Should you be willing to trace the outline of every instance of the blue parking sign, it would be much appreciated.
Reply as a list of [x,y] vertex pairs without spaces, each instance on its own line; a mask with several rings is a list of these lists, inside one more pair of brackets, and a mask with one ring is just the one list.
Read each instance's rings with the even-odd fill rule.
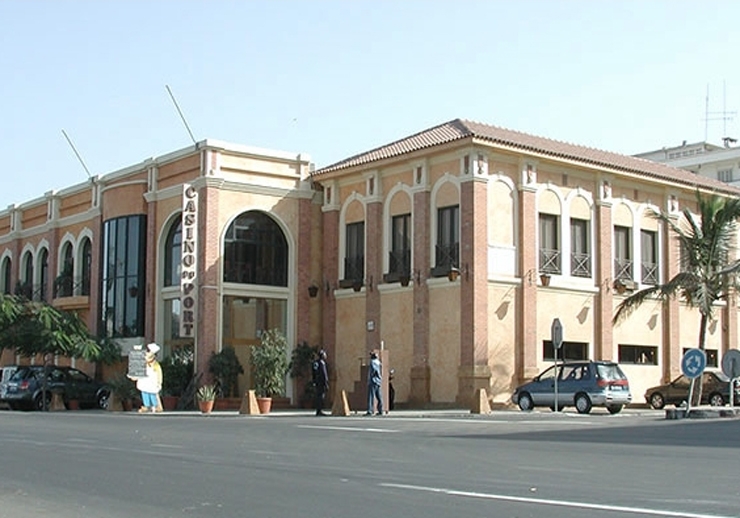
[[688,350],[683,356],[681,362],[681,369],[683,374],[687,377],[691,379],[699,377],[705,369],[707,361],[705,352],[703,350],[696,348]]

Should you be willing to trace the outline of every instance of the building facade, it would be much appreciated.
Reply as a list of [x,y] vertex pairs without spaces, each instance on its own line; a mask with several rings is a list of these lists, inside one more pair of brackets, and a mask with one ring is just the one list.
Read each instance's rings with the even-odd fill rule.
[[[552,363],[555,354],[550,337],[553,318],[562,321],[564,342],[558,358],[619,360],[629,377],[636,402],[646,388],[678,374],[681,354],[697,342],[700,315],[676,300],[643,304],[624,325],[611,324],[616,306],[632,291],[670,278],[680,269],[678,244],[650,213],[663,210],[680,220],[683,209],[696,207],[696,191],[737,197],[740,190],[722,182],[659,163],[565,143],[469,121],[457,119],[314,171],[308,156],[206,140],[185,149],[145,161],[0,212],[0,288],[80,312],[93,333],[118,339],[124,350],[154,340],[162,344],[164,356],[183,345],[194,345],[197,369],[206,374],[209,355],[231,345],[244,366],[249,364],[249,347],[258,343],[262,330],[279,328],[293,345],[304,341],[327,349],[333,389],[357,392],[369,350],[382,349],[395,373],[396,402],[413,406],[469,404],[477,388],[485,388],[497,403],[507,403],[514,387]],[[710,327],[706,348],[714,364],[737,342],[737,306],[730,300]],[[254,386],[247,367],[238,387],[240,393]],[[28,361],[4,352],[3,364]],[[287,395],[297,400],[298,389],[289,385]]]

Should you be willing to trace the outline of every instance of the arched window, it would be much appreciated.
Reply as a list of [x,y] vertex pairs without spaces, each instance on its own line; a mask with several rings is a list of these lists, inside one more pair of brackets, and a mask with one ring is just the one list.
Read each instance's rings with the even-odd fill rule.
[[181,267],[182,241],[182,218],[178,217],[169,230],[165,243],[164,286],[178,286],[180,283]]
[[92,255],[92,250],[90,238],[85,238],[82,243],[81,266],[81,295],[90,295],[90,288],[91,284],[90,279],[91,275]]
[[73,248],[71,243],[68,242],[64,244],[62,255],[62,262],[59,275],[55,281],[55,297],[69,297],[73,295],[74,281],[74,269]]
[[40,273],[38,293],[37,299],[45,301],[47,297],[47,290],[49,278],[48,263],[48,251],[45,247],[41,252],[39,261]]
[[26,252],[24,255],[21,263],[22,265],[21,279],[19,281],[15,291],[16,294],[24,297],[30,300],[33,296],[33,257],[31,252]]
[[281,229],[273,219],[264,213],[253,211],[242,214],[232,223],[226,232],[223,257],[224,263],[224,282],[268,285],[273,286],[287,286],[288,268],[288,252],[287,241]]
[[10,257],[6,257],[3,262],[2,271],[3,286],[2,289],[4,294],[11,294],[11,285],[12,265],[12,261]]

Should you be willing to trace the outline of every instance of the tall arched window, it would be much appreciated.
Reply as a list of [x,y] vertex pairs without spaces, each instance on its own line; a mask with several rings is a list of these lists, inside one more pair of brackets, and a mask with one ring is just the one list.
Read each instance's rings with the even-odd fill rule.
[[182,218],[178,217],[171,227],[168,233],[165,244],[164,282],[164,286],[175,286],[180,285],[182,244]]
[[26,252],[23,257],[22,262],[22,267],[21,278],[15,290],[16,294],[20,295],[30,300],[33,296],[33,257],[31,252]]
[[262,212],[252,211],[242,214],[231,224],[226,233],[224,247],[224,282],[268,285],[273,286],[287,286],[288,272],[288,252],[287,241],[281,229],[273,219]]
[[49,279],[48,262],[48,258],[49,254],[47,249],[45,248],[40,252],[39,265],[40,270],[39,285],[36,299],[43,301],[47,300],[47,290]]
[[62,262],[59,275],[55,281],[55,297],[69,297],[73,295],[74,281],[74,267],[73,248],[71,242],[64,243],[62,254]]
[[11,294],[11,285],[12,265],[12,261],[10,257],[6,257],[3,262],[2,270],[2,274],[3,284],[2,289],[4,294]]
[[90,283],[92,260],[92,248],[90,238],[84,238],[82,243],[81,266],[81,295],[90,295],[90,291],[91,281]]

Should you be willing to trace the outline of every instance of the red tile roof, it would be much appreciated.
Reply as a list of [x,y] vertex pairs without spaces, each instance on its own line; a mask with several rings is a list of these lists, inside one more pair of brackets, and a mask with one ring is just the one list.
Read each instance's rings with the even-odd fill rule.
[[358,154],[315,171],[312,176],[319,177],[323,174],[363,165],[382,160],[468,138],[485,141],[497,146],[539,154],[572,161],[650,177],[657,179],[736,195],[740,194],[740,190],[718,180],[700,176],[685,170],[676,168],[668,165],[634,157],[532,135],[516,131],[462,119],[455,119],[363,153]]

